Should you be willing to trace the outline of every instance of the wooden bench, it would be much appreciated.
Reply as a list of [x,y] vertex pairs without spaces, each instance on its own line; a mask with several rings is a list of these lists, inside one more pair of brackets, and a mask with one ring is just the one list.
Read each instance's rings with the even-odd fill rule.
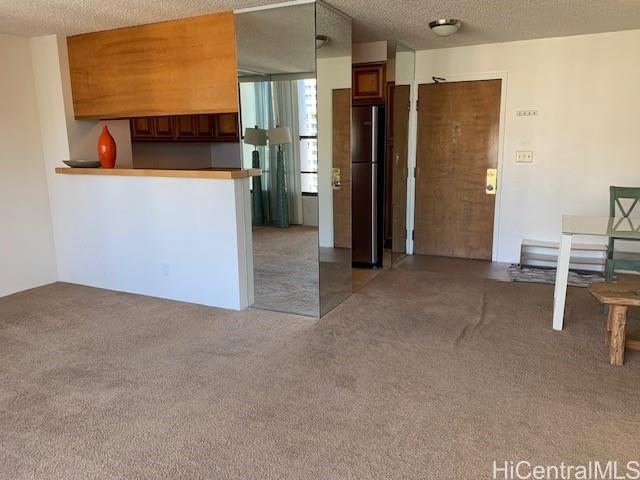
[[636,339],[626,338],[626,327],[629,307],[640,307],[640,277],[636,275],[626,275],[618,274],[618,282],[592,283],[587,289],[602,303],[609,306],[607,321],[607,335],[610,351],[610,365],[623,366],[625,349],[640,350],[640,340]]
[[[571,246],[570,265],[570,269],[587,271],[604,272],[607,258],[607,244],[591,244],[577,243],[573,242]],[[527,266],[556,267],[558,258],[559,242],[544,241],[529,239],[523,239],[521,243],[520,258],[520,265]]]

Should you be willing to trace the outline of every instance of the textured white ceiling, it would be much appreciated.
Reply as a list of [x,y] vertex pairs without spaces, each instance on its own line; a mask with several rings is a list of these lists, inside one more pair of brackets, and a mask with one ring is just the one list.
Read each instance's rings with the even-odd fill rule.
[[[237,13],[236,18],[236,31],[238,55],[238,63],[240,75],[246,77],[253,77],[257,74],[275,75],[280,74],[304,74],[316,71],[316,55],[320,58],[351,56],[351,19],[338,13],[334,10],[321,5],[316,8],[311,3],[277,8]],[[328,41],[317,50],[314,32],[328,37]]]
[[[354,18],[354,41],[399,40],[416,49],[423,49],[601,32],[640,28],[640,0],[329,0],[328,2]],[[158,21],[270,3],[275,0],[0,0],[0,32],[22,35],[39,35],[55,33],[66,35]],[[460,33],[448,38],[438,38],[429,31],[428,21],[444,17],[456,17],[465,23]]]
[[279,9],[270,9],[241,13],[236,16],[236,29],[238,66],[241,71],[268,74],[315,72],[315,10],[313,4],[305,4]]

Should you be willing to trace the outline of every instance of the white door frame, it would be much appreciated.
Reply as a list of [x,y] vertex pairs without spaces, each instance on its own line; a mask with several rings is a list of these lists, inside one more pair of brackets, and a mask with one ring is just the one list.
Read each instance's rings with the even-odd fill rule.
[[[497,189],[495,201],[492,254],[492,261],[499,257],[499,233],[501,212],[504,145],[506,116],[507,72],[502,71],[479,73],[457,74],[449,75],[445,73],[435,75],[447,79],[442,83],[483,80],[501,80],[500,112],[497,167]],[[407,232],[413,232],[415,224],[415,178],[414,174],[417,163],[417,108],[411,108],[409,124],[408,170],[410,173],[407,180]],[[428,83],[415,81],[412,86],[411,105],[415,106],[418,99],[418,85]],[[413,254],[414,248],[412,236],[407,235],[407,254]]]

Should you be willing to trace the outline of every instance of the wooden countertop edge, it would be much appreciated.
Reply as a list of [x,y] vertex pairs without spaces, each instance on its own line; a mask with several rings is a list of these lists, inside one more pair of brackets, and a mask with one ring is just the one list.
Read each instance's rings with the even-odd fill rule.
[[58,174],[88,175],[127,176],[156,177],[195,178],[214,179],[235,179],[252,177],[261,175],[261,169],[221,170],[174,170],[152,169],[140,169],[118,168],[111,169],[95,168],[81,168],[57,167],[54,171]]

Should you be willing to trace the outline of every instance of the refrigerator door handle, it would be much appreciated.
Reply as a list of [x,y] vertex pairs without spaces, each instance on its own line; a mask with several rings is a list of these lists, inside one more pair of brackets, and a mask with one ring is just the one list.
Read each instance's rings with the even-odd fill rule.
[[378,160],[377,155],[377,146],[378,124],[378,111],[379,107],[374,105],[371,109],[371,113],[372,117],[371,122],[371,163],[377,163]]
[[378,217],[377,192],[377,181],[378,167],[376,163],[372,163],[371,168],[371,263],[377,263],[378,259],[377,218]]
[[372,161],[371,170],[371,216],[372,214],[371,223],[371,262],[375,264],[378,263],[378,240],[377,236],[378,228],[378,203],[377,201],[378,193],[377,189],[378,181],[377,177],[378,173],[378,127],[378,119],[379,107],[374,105],[371,109],[371,163]]

